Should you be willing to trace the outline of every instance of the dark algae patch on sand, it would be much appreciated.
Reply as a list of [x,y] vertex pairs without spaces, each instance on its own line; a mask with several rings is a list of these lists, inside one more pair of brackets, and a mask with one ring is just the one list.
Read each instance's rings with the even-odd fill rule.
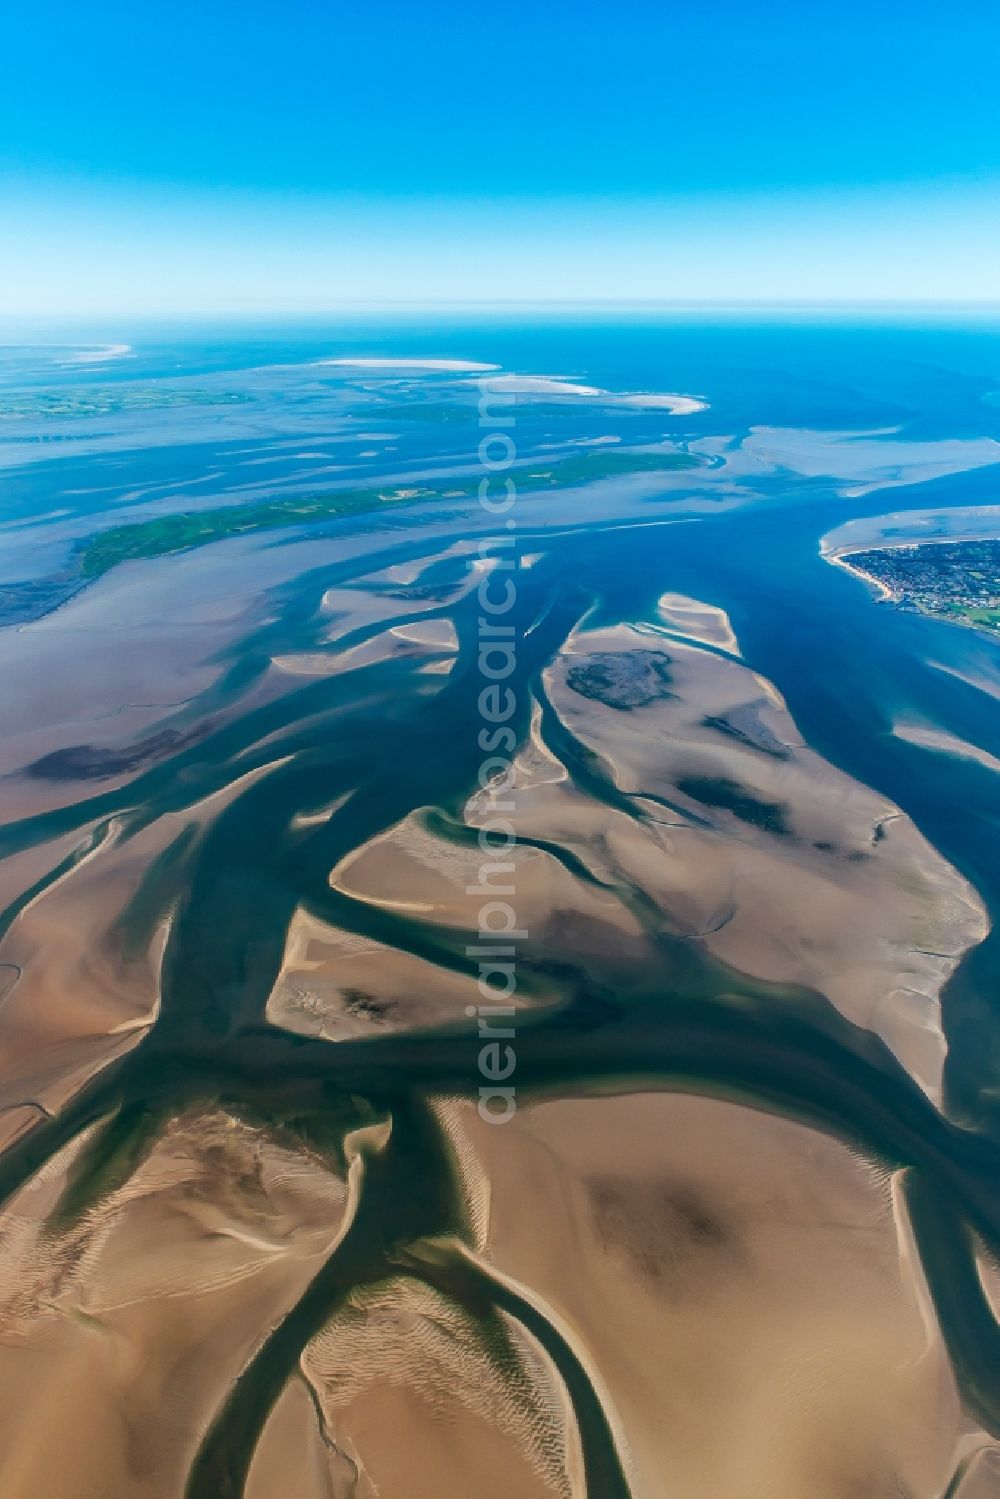
[[678,790],[703,805],[730,812],[741,821],[778,836],[789,836],[791,832],[788,822],[788,809],[786,805],[757,798],[738,782],[727,777],[687,776],[678,781]]
[[567,673],[567,683],[571,689],[586,698],[623,710],[644,706],[656,700],[671,698],[671,658],[664,653],[649,651],[634,652],[595,654],[584,663],[574,664]]

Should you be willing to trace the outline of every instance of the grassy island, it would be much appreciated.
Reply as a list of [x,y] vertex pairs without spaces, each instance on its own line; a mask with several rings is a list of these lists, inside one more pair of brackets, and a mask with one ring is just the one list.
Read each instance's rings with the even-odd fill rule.
[[[231,537],[374,512],[386,507],[432,499],[475,499],[481,475],[443,480],[430,487],[362,488],[286,497],[175,513],[111,527],[85,540],[79,552],[79,566],[84,579],[95,579],[124,561],[156,558],[196,548]],[[686,452],[609,452],[602,450],[560,459],[546,466],[531,464],[509,471],[521,491],[565,487],[634,474],[668,473],[696,466],[701,461]]]

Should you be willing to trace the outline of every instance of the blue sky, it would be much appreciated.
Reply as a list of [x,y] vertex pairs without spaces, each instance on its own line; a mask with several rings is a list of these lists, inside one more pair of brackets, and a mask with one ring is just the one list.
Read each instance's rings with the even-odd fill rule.
[[144,1],[32,0],[0,21],[0,312],[319,310],[349,301],[910,297],[1000,299],[1000,112],[995,105],[1000,8],[992,4],[695,3],[433,0]]

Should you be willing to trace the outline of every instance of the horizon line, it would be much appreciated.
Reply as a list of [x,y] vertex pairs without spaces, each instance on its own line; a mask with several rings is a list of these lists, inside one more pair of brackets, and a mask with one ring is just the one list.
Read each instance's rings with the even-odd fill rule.
[[270,320],[319,319],[351,313],[392,312],[503,311],[665,310],[682,312],[731,310],[763,311],[940,310],[1000,312],[1000,298],[929,297],[729,298],[596,298],[475,298],[455,299],[371,298],[348,299],[308,308],[273,306],[209,309],[199,307],[160,309],[110,308],[104,310],[0,312],[0,329],[5,325],[88,323],[113,319],[133,319],[160,322],[187,320]]

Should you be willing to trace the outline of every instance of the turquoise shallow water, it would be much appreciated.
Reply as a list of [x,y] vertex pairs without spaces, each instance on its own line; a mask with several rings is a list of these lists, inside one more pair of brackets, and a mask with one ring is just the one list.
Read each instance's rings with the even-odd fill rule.
[[[476,597],[448,594],[469,564],[454,548],[488,533],[492,523],[467,500],[424,500],[398,510],[218,542],[195,553],[130,564],[92,585],[73,571],[81,545],[104,526],[331,487],[477,473],[474,390],[454,373],[384,377],[315,364],[336,355],[461,358],[621,393],[682,392],[705,399],[707,410],[676,416],[603,397],[518,401],[513,429],[519,457],[671,441],[705,461],[665,482],[625,479],[521,498],[518,546],[532,561],[517,584],[516,735],[526,735],[528,695],[576,625],[652,619],[665,590],[725,609],[747,662],[780,691],[806,743],[843,771],[896,803],[976,890],[994,921],[1000,901],[1000,774],[984,760],[921,748],[891,732],[901,719],[923,722],[987,756],[1000,756],[1000,641],[875,603],[865,585],[820,557],[820,538],[852,518],[998,503],[1000,333],[996,329],[663,316],[625,319],[388,321],[245,332],[122,330],[133,351],[97,367],[26,349],[6,363],[0,399],[18,397],[0,428],[6,526],[0,535],[11,623],[0,635],[0,671],[14,675],[23,641],[67,618],[113,625],[129,578],[195,622],[213,588],[250,590],[257,603],[214,643],[215,680],[111,761],[81,755],[79,725],[57,729],[45,756],[7,767],[12,813],[0,827],[0,855],[10,856],[67,835],[81,840],[68,862],[112,836],[131,836],[280,757],[276,769],[238,789],[201,837],[179,836],[149,868],[119,927],[125,950],[141,951],[166,910],[173,910],[159,1018],[144,1040],[0,1158],[0,1184],[9,1192],[88,1122],[112,1116],[90,1148],[66,1212],[78,1211],[139,1157],[163,1116],[186,1100],[210,1098],[331,1151],[350,1123],[391,1116],[393,1147],[370,1168],[372,1188],[348,1241],[244,1372],[192,1471],[191,1496],[237,1493],[258,1431],[304,1345],[353,1286],[377,1279],[412,1241],[462,1230],[462,1210],[426,1099],[444,1093],[475,1095],[477,1038],[460,1019],[435,1031],[327,1044],[271,1028],[263,1016],[297,908],[455,971],[472,971],[461,935],[331,890],[328,872],[349,853],[417,808],[456,828],[479,767]],[[946,1113],[938,1114],[878,1039],[804,997],[746,977],[658,930],[655,962],[639,973],[611,959],[597,978],[574,966],[574,953],[525,948],[524,980],[539,1006],[518,1028],[518,1086],[523,1096],[651,1086],[700,1091],[783,1113],[831,1131],[874,1159],[911,1168],[915,1228],[970,1409],[1000,1435],[1000,1391],[990,1354],[997,1334],[972,1271],[970,1226],[1000,1253],[1000,955],[993,934],[967,955],[943,993]],[[444,685],[407,657],[308,681],[276,696],[257,692],[274,657],[324,649],[323,593],[435,554],[421,581],[442,591],[429,613],[454,624],[459,656]],[[498,1308],[522,1319],[548,1349],[574,1399],[590,1484],[605,1499],[626,1491],[600,1404],[569,1350],[537,1314],[448,1256],[420,1273],[492,1325]],[[622,797],[550,715],[541,730],[587,796],[619,806]],[[105,411],[25,412],[24,399],[55,389],[69,403],[98,399]],[[14,792],[22,777],[61,789],[50,805],[22,816]],[[65,858],[8,909],[5,925],[66,868]],[[127,388],[168,392],[162,404],[121,403]],[[382,620],[337,642],[341,651],[376,635]],[[336,802],[336,816],[302,826],[301,815]],[[408,420],[408,401],[433,412]]]

